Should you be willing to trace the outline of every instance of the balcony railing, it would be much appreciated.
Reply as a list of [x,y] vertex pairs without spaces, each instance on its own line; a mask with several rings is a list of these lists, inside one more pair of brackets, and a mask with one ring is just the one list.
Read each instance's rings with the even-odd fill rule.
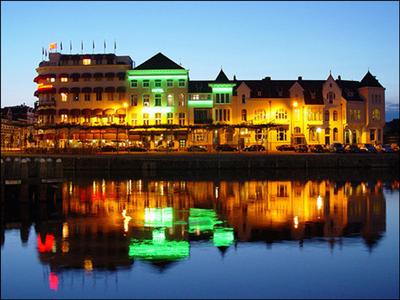
[[39,100],[39,106],[55,106],[56,104],[55,100]]

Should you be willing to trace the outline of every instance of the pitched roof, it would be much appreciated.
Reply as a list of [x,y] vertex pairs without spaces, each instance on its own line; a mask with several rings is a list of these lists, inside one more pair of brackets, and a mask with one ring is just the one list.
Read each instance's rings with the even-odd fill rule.
[[349,101],[363,101],[358,91],[358,89],[360,86],[360,82],[356,81],[344,80],[339,80],[339,79],[335,81],[338,84],[342,91],[342,97]]
[[228,78],[225,73],[224,73],[222,69],[221,70],[216,78],[214,82],[217,83],[230,83],[229,79]]
[[185,69],[164,55],[160,52],[159,53],[155,55],[135,68],[133,69],[137,70],[152,70],[171,69]]
[[360,87],[382,87],[382,86],[376,78],[375,76],[374,76],[368,71],[361,81]]
[[290,98],[290,93],[289,88],[293,85],[295,81],[291,80],[272,80],[265,79],[261,80],[237,80],[237,87],[243,82],[251,89],[250,96],[252,98]]
[[209,87],[209,83],[212,83],[212,81],[200,80],[189,80],[188,87],[188,92],[191,93],[211,93],[212,91],[211,87]]
[[305,91],[303,91],[305,104],[323,105],[324,103],[322,91],[323,85],[325,81],[326,80],[298,80],[297,82],[301,85],[304,90]]

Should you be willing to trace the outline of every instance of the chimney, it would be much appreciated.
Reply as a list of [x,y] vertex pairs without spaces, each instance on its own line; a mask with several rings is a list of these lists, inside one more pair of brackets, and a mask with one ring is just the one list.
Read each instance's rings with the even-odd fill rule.
[[301,81],[302,80],[302,76],[298,76],[298,81]]
[[341,76],[339,74],[338,76],[338,80],[341,80]]
[[236,81],[237,79],[236,80],[236,75],[234,75],[233,80]]
[[268,80],[267,81],[272,79],[270,78],[272,77],[268,76],[264,78],[264,80]]

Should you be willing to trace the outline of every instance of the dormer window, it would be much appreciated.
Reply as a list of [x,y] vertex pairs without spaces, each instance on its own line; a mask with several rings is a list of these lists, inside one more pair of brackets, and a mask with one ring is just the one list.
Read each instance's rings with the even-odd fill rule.
[[261,96],[261,91],[258,91],[257,94],[259,96]]
[[334,99],[335,99],[335,94],[332,92],[328,92],[327,97],[327,98],[329,102],[329,104],[332,104]]
[[83,59],[82,63],[83,61],[83,65],[90,65],[91,64],[91,60],[92,59],[87,58]]

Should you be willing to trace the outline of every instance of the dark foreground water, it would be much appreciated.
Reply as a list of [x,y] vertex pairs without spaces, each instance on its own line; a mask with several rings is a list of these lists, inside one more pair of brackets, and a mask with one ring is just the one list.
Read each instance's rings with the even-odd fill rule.
[[300,176],[299,180],[254,179],[244,180],[197,180],[115,179],[76,179],[57,184],[2,188],[1,246],[1,298],[399,298],[399,181],[395,179],[356,181],[319,179],[310,181]]

